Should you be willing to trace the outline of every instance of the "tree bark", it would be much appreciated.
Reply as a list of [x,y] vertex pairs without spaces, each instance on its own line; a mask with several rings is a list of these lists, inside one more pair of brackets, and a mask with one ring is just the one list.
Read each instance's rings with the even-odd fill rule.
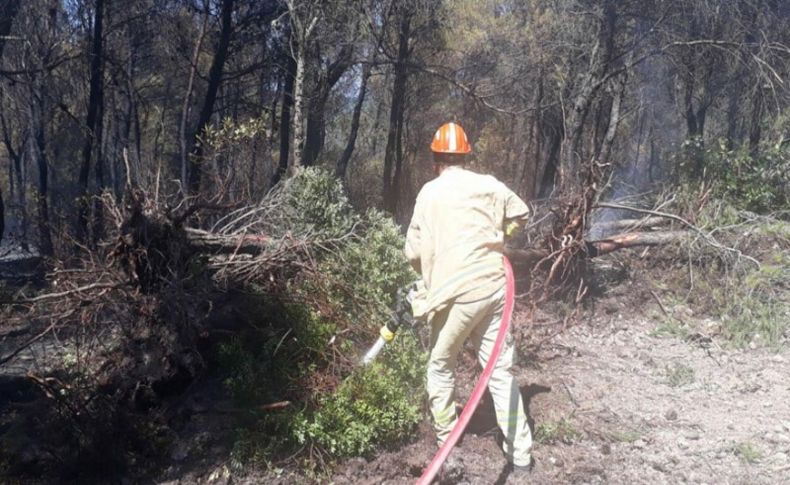
[[[98,146],[101,142],[101,114],[103,106],[103,33],[104,0],[96,0],[91,46],[89,56],[91,61],[90,70],[90,80],[89,97],[86,124],[87,132],[82,151],[82,161],[79,173],[79,193],[77,231],[77,237],[79,241],[85,241],[87,234],[89,204],[88,197],[88,187],[91,164],[94,149],[94,145]],[[97,158],[96,162],[97,168],[101,161]]]
[[560,194],[567,195],[577,192],[581,189],[582,174],[581,165],[582,154],[580,148],[586,120],[595,98],[610,67],[614,54],[617,15],[616,4],[613,0],[606,0],[604,4],[600,32],[590,54],[590,66],[583,78],[570,110],[565,124],[564,135],[561,147],[558,171]]
[[302,164],[306,166],[311,166],[316,162],[324,146],[326,129],[325,122],[325,109],[330,93],[339,80],[352,64],[351,59],[353,50],[350,44],[343,47],[336,58],[330,65],[325,73],[321,73],[315,91],[308,102],[307,117],[307,127]]
[[623,234],[596,241],[589,241],[587,244],[588,253],[589,257],[597,257],[620,249],[643,246],[653,246],[671,244],[669,243],[678,242],[690,237],[691,233],[687,231],[679,231],[644,232]]
[[202,177],[201,160],[204,154],[204,144],[196,139],[203,133],[211,118],[218,93],[222,80],[224,65],[227,59],[230,40],[233,28],[233,21],[234,0],[222,0],[221,24],[219,44],[213,58],[208,77],[208,86],[197,124],[190,137],[191,155],[189,162],[189,169],[187,189],[189,193],[194,194],[199,192]]
[[[11,30],[12,25],[19,8],[19,0],[0,0],[0,61],[2,58],[2,54],[4,49],[5,41]],[[0,244],[2,242],[5,226],[5,204],[4,204],[2,188],[0,188]],[[8,183],[13,184],[13,180],[11,176]]]
[[399,22],[397,59],[394,65],[394,78],[391,102],[388,132],[384,163],[383,192],[384,208],[394,215],[397,207],[397,184],[394,178],[398,175],[398,170],[393,173],[394,166],[398,158],[398,148],[401,131],[405,101],[405,94],[408,75],[407,62],[410,54],[409,43],[409,38],[411,31],[411,13],[405,12]]
[[39,245],[39,253],[45,256],[53,256],[53,248],[49,218],[48,197],[48,164],[45,126],[43,117],[45,111],[40,93],[43,88],[39,83],[35,88],[38,92],[31,93],[31,120],[33,136],[33,143],[31,143],[31,153],[36,161],[38,169],[38,191],[37,198]]
[[15,18],[19,10],[20,0],[0,0],[0,59],[1,59],[5,44],[5,42],[11,30]]
[[18,225],[20,232],[18,236],[23,247],[27,248],[27,236],[28,218],[26,192],[25,188],[26,184],[26,178],[24,174],[23,153],[28,142],[29,130],[26,133],[19,145],[19,149],[15,149],[10,130],[4,112],[0,109],[0,125],[2,128],[4,145],[8,154],[11,159],[9,166],[9,193],[11,198],[16,201],[17,208],[19,216]]
[[347,168],[355,147],[355,144],[359,129],[361,114],[366,94],[368,80],[371,70],[370,64],[366,64],[362,72],[360,84],[360,89],[353,112],[349,136],[344,150],[337,162],[335,173],[336,177],[344,180],[346,176]]
[[670,223],[670,219],[663,217],[655,216],[642,219],[621,219],[614,221],[595,223],[590,229],[597,231],[618,231],[632,229],[637,227],[646,228]]
[[297,53],[295,61],[295,67],[296,65],[293,93],[294,112],[293,117],[293,127],[294,137],[293,141],[294,149],[294,156],[289,171],[292,176],[302,164],[305,134],[305,129],[303,120],[304,112],[304,84],[306,56],[306,48],[304,45],[307,39],[300,39],[297,45]]
[[294,84],[296,69],[296,64],[291,56],[286,56],[286,69],[284,74],[285,80],[283,89],[279,130],[280,139],[279,148],[279,162],[270,182],[270,187],[275,186],[282,178],[286,173],[288,168],[290,147],[291,109],[293,104]]
[[192,100],[192,96],[194,89],[194,83],[198,68],[199,56],[207,28],[209,15],[209,6],[204,4],[205,11],[203,21],[200,32],[192,53],[190,70],[187,87],[182,106],[181,113],[179,130],[181,154],[181,176],[182,184],[189,179],[189,143],[187,135],[187,126]]
[[[621,234],[600,240],[586,241],[586,253],[589,258],[599,257],[621,249],[648,246],[659,246],[682,241],[691,236],[691,231],[668,231],[642,232]],[[530,268],[551,254],[548,250],[541,248],[530,248],[522,249],[506,247],[505,254],[514,264]]]
[[753,157],[757,153],[762,136],[761,122],[763,113],[763,97],[762,88],[758,85],[754,92],[750,124],[749,141],[749,150]]

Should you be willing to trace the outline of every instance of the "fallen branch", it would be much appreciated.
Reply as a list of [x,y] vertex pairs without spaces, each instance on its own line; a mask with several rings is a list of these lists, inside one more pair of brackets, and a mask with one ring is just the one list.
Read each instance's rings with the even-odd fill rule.
[[598,203],[594,208],[607,208],[623,210],[663,217],[677,221],[684,225],[704,239],[706,243],[717,249],[727,252],[734,253],[739,259],[742,257],[753,263],[760,269],[761,263],[751,256],[745,255],[739,250],[734,248],[728,247],[718,242],[715,238],[687,220],[674,214],[658,211],[638,208],[609,203]]
[[30,298],[26,298],[21,300],[17,300],[16,303],[34,303],[43,301],[63,298],[63,297],[96,289],[117,289],[127,285],[124,283],[119,283],[95,283],[65,291],[53,293],[49,293]]
[[617,231],[630,230],[638,228],[652,227],[670,223],[667,218],[656,216],[639,219],[622,219],[614,221],[596,223],[591,227],[590,231]]
[[276,402],[268,404],[263,405],[259,408],[266,411],[269,411],[283,409],[289,406],[292,403],[289,401],[279,401],[281,402]]
[[225,254],[232,253],[259,254],[266,246],[272,242],[271,238],[265,235],[242,234],[240,235],[226,235],[216,234],[208,231],[186,227],[185,229],[189,243],[196,249],[206,252],[221,253]]
[[[597,240],[585,242],[588,257],[593,258],[607,254],[617,250],[631,247],[664,245],[684,240],[691,236],[689,231],[655,231],[651,232],[644,232],[628,233]],[[548,258],[553,255],[548,250],[532,248],[520,249],[507,247],[505,253],[512,262],[521,265],[533,265],[544,259]]]
[[27,348],[53,330],[57,322],[58,321],[53,319],[51,323],[44,331],[29,339],[24,343],[16,349],[9,354],[1,358],[0,359],[0,367],[13,359],[20,353]]
[[641,246],[651,246],[664,245],[684,240],[689,237],[689,231],[663,231],[659,232],[643,232],[623,234],[596,241],[587,241],[588,255],[592,258],[604,255],[620,249]]

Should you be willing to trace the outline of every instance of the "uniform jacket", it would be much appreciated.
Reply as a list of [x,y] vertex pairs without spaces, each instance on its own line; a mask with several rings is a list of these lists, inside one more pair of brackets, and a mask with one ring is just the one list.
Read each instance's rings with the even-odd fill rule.
[[422,275],[425,291],[413,301],[414,317],[420,317],[432,311],[437,311],[451,300],[466,302],[488,297],[504,286],[503,250],[505,226],[512,221],[524,224],[529,216],[529,208],[518,196],[493,176],[478,174],[457,166],[449,166],[435,179],[425,184],[418,195],[406,239],[405,253],[414,269]]

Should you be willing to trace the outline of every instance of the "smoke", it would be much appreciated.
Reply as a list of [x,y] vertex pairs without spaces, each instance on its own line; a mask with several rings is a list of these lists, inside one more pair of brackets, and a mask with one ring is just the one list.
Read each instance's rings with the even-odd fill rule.
[[[614,171],[611,184],[607,192],[602,196],[602,200],[609,201],[620,200],[646,193],[668,179],[671,157],[679,148],[685,136],[682,118],[678,116],[674,94],[675,90],[672,68],[665,59],[653,56],[635,67],[631,80],[632,92],[628,98],[633,103],[626,107],[626,117],[619,128],[618,145],[622,159],[613,159]],[[600,239],[609,235],[596,225],[632,216],[625,211],[606,208],[593,211],[591,225],[587,237],[592,240]]]

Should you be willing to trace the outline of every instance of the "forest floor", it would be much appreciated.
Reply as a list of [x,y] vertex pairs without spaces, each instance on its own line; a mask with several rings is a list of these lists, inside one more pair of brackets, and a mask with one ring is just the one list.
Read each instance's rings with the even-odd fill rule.
[[[698,316],[687,306],[666,307],[671,314],[682,314],[691,331],[680,333],[667,331],[667,317],[650,292],[652,282],[628,280],[606,290],[574,325],[558,333],[553,319],[538,317],[530,324],[523,301],[517,308],[513,324],[522,355],[516,371],[535,436],[534,457],[537,463],[529,478],[532,483],[649,483],[790,484],[790,354],[786,335],[779,348],[734,348],[716,335],[718,322]],[[330,475],[308,475],[294,465],[274,466],[265,472],[231,473],[229,464],[221,462],[221,448],[215,448],[214,459],[189,460],[168,470],[166,483],[309,483],[398,484],[415,482],[437,449],[428,419],[424,420],[414,441],[382,452],[369,459],[359,458],[344,461]],[[441,477],[441,483],[473,484],[514,483],[497,443],[498,435],[490,396],[486,396],[462,441],[452,454],[462,463],[462,472]],[[465,351],[458,377],[460,403],[469,395],[479,372],[475,367],[471,350]],[[182,443],[173,455],[178,458],[191,454]]]
[[[751,346],[736,348],[717,335],[719,323],[696,312],[659,291],[647,272],[607,287],[570,327],[558,332],[555,313],[547,307],[530,321],[524,300],[517,304],[513,325],[521,356],[516,370],[535,437],[533,483],[651,483],[790,484],[790,351],[787,332],[778,348]],[[196,382],[168,408],[168,420],[175,433],[166,452],[152,462],[135,464],[116,480],[121,483],[193,484],[266,483],[275,484],[310,483],[395,484],[414,483],[437,449],[427,416],[412,442],[396,445],[371,457],[345,460],[328,472],[306,471],[297,459],[274,462],[267,469],[234,467],[231,454],[239,413],[218,378],[208,377]],[[452,453],[462,464],[460,473],[442,476],[441,483],[473,484],[514,483],[497,443],[499,436],[490,399],[486,396],[461,443]],[[32,389],[19,387],[23,377],[0,376],[0,410],[20,409],[33,397]],[[459,402],[465,402],[479,374],[470,349],[463,356],[458,378]],[[665,312],[682,317],[686,330],[679,332]],[[11,422],[0,423],[0,438],[14,430]],[[661,309],[657,298],[666,299]]]
[[[660,323],[644,315],[645,306],[619,304],[617,294],[600,303],[604,311],[558,335],[533,355],[524,356],[517,374],[535,432],[533,483],[668,483],[767,484],[790,483],[790,351],[782,351],[725,349],[706,339],[696,342],[655,333]],[[509,479],[508,469],[496,442],[497,431],[492,404],[480,410],[473,430],[454,453],[464,465],[462,474],[447,478],[444,483],[518,483]],[[359,460],[349,463],[335,478],[335,483],[409,483],[416,479],[436,449],[427,424],[422,439],[401,449],[380,455],[370,462]],[[524,342],[530,329],[521,312],[514,322]]]

